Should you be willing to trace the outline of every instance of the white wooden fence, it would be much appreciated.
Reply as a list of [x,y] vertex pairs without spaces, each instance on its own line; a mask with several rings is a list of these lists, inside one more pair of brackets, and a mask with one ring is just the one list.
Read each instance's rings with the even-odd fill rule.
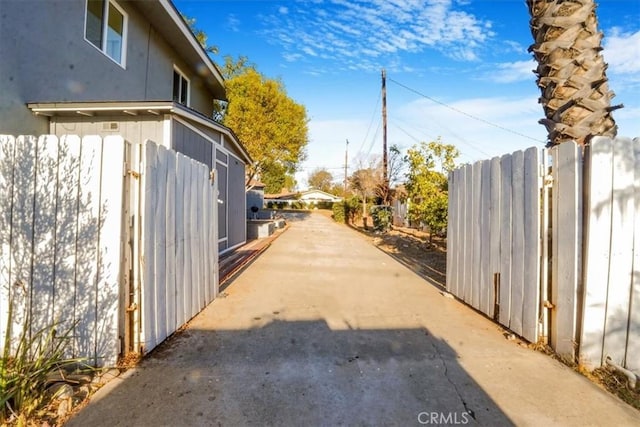
[[139,155],[143,166],[140,185],[141,215],[139,224],[132,228],[140,230],[139,240],[134,240],[134,253],[138,253],[142,262],[139,278],[134,274],[133,281],[142,283],[140,291],[135,293],[133,303],[137,306],[136,298],[140,299],[142,307],[138,320],[132,319],[134,323],[140,322],[140,328],[134,327],[140,333],[133,337],[135,348],[146,354],[194,316],[217,296],[218,286],[217,185],[207,166],[149,141],[141,148]]
[[588,152],[585,185],[589,196],[586,201],[584,303],[580,345],[580,359],[587,366],[600,366],[608,356],[616,363],[636,372],[640,372],[640,138],[619,138],[612,140],[605,138],[595,138]]
[[447,273],[447,289],[453,294],[530,342],[547,341],[558,354],[576,358],[578,350],[583,363],[600,365],[609,355],[616,363],[637,370],[640,363],[640,214],[640,151],[638,140],[594,138],[585,158],[580,147],[573,143],[562,144],[549,150],[530,149],[461,167],[451,173],[449,179],[449,215]]
[[[64,137],[0,136],[0,346],[4,347],[4,338],[10,325],[14,346],[26,323],[29,328],[27,336],[55,324],[60,334],[69,330],[73,338],[69,356],[85,357],[97,365],[113,365],[119,352],[118,337],[118,304],[120,273],[120,248],[124,142],[121,137],[85,137],[70,136]],[[10,299],[14,304],[13,317],[8,319],[8,308]]]
[[[87,358],[94,366],[113,366],[123,351],[148,352],[195,315],[218,294],[217,185],[206,166],[151,142],[132,146],[117,136],[104,138],[69,136],[30,136],[0,136],[0,352],[9,326],[13,347],[27,324],[27,335],[55,325],[58,331],[71,330],[72,342],[68,356]],[[9,319],[9,301],[13,301],[13,313]]]
[[450,176],[449,191],[449,211],[447,287],[450,292],[513,331],[531,341],[537,341],[539,332],[540,258],[540,225],[539,216],[541,199],[540,152],[533,147],[524,152],[519,151],[514,154],[479,162],[456,169]]

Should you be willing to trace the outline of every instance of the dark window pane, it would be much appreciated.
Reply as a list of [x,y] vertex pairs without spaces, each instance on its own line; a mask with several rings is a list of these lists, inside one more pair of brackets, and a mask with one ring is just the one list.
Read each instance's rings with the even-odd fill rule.
[[180,102],[185,105],[187,105],[188,97],[188,82],[186,79],[182,78],[181,87],[181,97]]
[[86,39],[100,49],[102,49],[102,33],[104,13],[105,0],[87,0],[86,30],[85,35]]
[[173,101],[180,102],[180,83],[181,77],[180,79],[180,74],[174,70],[173,77]]

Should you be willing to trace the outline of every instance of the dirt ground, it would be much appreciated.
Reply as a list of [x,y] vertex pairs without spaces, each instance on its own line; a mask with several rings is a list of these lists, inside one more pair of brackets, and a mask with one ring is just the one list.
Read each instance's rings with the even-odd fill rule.
[[394,258],[431,283],[443,289],[446,287],[446,242],[442,239],[435,236],[430,244],[428,233],[412,229],[397,227],[386,233],[377,233],[370,230],[366,230],[361,226],[353,226],[368,237],[373,245]]

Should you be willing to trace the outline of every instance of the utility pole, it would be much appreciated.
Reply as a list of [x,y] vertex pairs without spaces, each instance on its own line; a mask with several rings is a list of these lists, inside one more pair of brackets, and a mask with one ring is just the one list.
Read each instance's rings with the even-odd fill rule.
[[389,203],[389,188],[388,165],[387,142],[387,122],[386,99],[386,73],[385,69],[382,69],[382,112],[383,134],[383,183],[384,187],[383,189],[384,193],[383,204],[386,205]]
[[345,156],[344,177],[344,198],[346,201],[347,193],[347,180],[348,160],[348,146],[349,142],[347,138],[346,141]]

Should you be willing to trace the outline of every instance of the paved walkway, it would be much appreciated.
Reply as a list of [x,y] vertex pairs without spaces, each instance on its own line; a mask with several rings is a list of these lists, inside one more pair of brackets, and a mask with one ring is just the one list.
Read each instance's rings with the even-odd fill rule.
[[446,424],[495,426],[506,425],[533,426],[640,425],[640,414],[555,360],[506,340],[495,324],[453,299],[448,298],[412,272],[368,243],[361,235],[318,214],[296,222],[191,323],[189,327],[139,366],[102,388],[89,405],[67,424],[73,426],[242,426],[246,425],[319,426],[361,425],[408,426]]

